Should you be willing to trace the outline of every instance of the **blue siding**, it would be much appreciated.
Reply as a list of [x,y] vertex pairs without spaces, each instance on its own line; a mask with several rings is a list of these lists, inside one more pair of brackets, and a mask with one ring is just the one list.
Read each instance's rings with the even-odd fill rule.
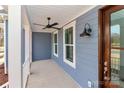
[[40,60],[50,59],[51,57],[51,34],[49,33],[33,32],[32,35],[32,59],[33,61]]
[[[72,76],[74,80],[76,80],[78,84],[82,87],[88,87],[88,80],[92,81],[93,85],[93,87],[98,87],[98,9],[102,6],[98,6],[81,16],[76,19],[76,69],[74,69],[68,65],[63,62],[63,32],[62,30],[58,32],[58,40],[59,46],[58,57],[56,57],[53,55],[52,54],[52,59],[54,59],[68,74]],[[83,31],[85,23],[89,23],[91,26],[93,32],[91,37],[80,37],[80,35]]]

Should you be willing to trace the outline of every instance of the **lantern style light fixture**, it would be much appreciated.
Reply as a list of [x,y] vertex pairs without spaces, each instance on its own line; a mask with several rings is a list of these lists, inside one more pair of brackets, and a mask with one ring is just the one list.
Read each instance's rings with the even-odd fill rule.
[[84,31],[80,34],[80,37],[87,36],[91,36],[92,29],[91,28],[89,23],[86,23],[84,27]]

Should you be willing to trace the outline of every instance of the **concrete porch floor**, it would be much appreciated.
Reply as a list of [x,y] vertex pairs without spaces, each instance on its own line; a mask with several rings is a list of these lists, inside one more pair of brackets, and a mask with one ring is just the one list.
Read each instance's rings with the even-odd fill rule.
[[62,68],[57,65],[53,60],[40,60],[42,61],[37,61],[32,63],[31,68],[31,75],[29,77],[27,84],[27,88],[79,88],[78,84],[65,72],[64,72]]

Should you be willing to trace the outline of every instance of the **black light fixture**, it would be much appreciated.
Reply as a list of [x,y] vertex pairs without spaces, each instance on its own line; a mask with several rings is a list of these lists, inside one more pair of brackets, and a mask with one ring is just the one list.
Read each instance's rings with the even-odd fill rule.
[[87,36],[91,36],[92,29],[90,28],[90,24],[86,23],[84,27],[84,29],[83,33],[80,34],[80,37]]

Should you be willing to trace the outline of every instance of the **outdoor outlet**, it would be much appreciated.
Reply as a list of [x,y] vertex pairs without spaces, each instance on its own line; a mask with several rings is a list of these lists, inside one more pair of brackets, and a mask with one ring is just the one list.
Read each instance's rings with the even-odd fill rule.
[[90,81],[88,81],[88,87],[91,88],[92,86],[92,82]]

